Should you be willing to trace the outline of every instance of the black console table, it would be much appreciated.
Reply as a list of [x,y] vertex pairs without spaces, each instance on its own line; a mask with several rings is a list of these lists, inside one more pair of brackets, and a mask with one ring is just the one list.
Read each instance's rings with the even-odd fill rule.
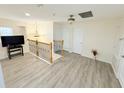
[[[17,55],[22,55],[23,56],[24,55],[23,50],[23,46],[21,45],[12,45],[7,47],[8,53],[8,57],[10,60],[12,56]],[[15,52],[15,53],[14,54],[14,52]]]

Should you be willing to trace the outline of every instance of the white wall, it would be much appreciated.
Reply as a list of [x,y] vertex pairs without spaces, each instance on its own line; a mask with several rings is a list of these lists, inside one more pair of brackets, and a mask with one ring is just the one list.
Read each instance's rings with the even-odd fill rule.
[[[0,26],[11,27],[13,30],[13,35],[24,35],[25,37],[24,51],[24,53],[29,52],[27,40],[27,37],[25,27],[26,24],[22,22],[18,21],[10,20],[6,19],[2,19],[1,17],[0,22]],[[7,49],[2,47],[1,43],[1,39],[0,41],[0,59],[8,58],[7,57]]]
[[124,19],[120,19],[119,22],[118,30],[119,28],[118,33],[116,37],[116,44],[113,58],[112,65],[113,68],[117,78],[118,78],[122,87],[124,87],[124,58],[122,57],[124,54]]
[[[37,22],[37,28],[38,34],[41,36],[38,38],[44,39],[43,41],[48,42],[46,41],[51,42],[53,42],[53,22],[46,22],[41,21]],[[28,23],[26,27],[27,34],[28,38],[33,38],[36,32],[36,23]],[[42,38],[42,37],[43,37],[44,38]]]
[[4,88],[5,87],[3,74],[1,64],[0,65],[0,88]]
[[[97,59],[102,61],[110,63],[112,62],[112,58],[115,50],[114,51],[115,47],[115,43],[116,43],[115,41],[117,37],[118,31],[118,21],[113,21],[109,20],[111,21],[103,21],[87,22],[77,22],[72,25],[72,27],[67,23],[61,23],[60,31],[62,31],[63,35],[62,34],[64,41],[64,49],[69,50],[67,51],[72,51],[69,49],[72,49],[71,46],[73,47],[70,40],[72,39],[70,38],[74,38],[71,35],[73,30],[80,30],[78,29],[82,30],[83,36],[82,34],[83,38],[83,41],[82,39],[83,44],[82,51],[82,55],[88,57],[93,58],[92,53],[91,55],[91,50],[93,49],[97,49],[98,51],[98,57]],[[57,29],[59,29],[58,27]]]
[[62,33],[63,35],[62,29],[62,25],[59,23],[54,23],[53,26],[53,39],[56,40],[62,40],[63,38]]
[[[27,31],[27,35],[28,39],[32,39],[36,40],[36,39],[42,42],[49,43],[53,42],[53,22],[49,21],[36,21],[38,22],[27,23],[26,30]],[[40,36],[36,38],[36,37],[33,36],[36,34],[36,23],[37,25],[37,30],[39,35]],[[52,50],[54,51],[54,47]]]

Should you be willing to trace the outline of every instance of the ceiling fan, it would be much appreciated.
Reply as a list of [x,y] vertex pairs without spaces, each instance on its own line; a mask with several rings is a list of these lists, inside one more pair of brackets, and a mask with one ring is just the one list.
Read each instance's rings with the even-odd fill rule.
[[74,15],[70,15],[70,19],[69,17],[68,20],[69,24],[72,24],[75,20]]
[[[88,12],[79,13],[78,15],[82,18],[86,18],[93,17],[92,11],[86,11]],[[69,24],[72,24],[75,20],[74,15],[71,14],[69,18],[68,19]]]

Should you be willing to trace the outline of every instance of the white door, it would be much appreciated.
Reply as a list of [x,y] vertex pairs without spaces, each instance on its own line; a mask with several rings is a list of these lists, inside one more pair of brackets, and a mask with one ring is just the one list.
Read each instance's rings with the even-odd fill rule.
[[71,48],[70,40],[71,34],[70,36],[70,32],[67,28],[63,30],[63,34],[64,46],[64,50],[66,50],[70,52],[71,52],[70,48]]
[[120,43],[120,48],[119,57],[120,55],[119,60],[120,60],[119,64],[118,75],[119,73],[119,78],[121,82],[119,82],[123,85],[121,86],[124,87],[124,40],[121,40]]
[[73,52],[80,54],[82,53],[83,41],[83,31],[79,29],[77,29],[73,31]]

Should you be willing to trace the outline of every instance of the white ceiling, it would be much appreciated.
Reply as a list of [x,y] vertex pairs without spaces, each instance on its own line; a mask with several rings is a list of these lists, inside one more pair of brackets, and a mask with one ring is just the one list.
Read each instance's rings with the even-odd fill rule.
[[[71,13],[72,14],[75,15],[76,21],[80,21],[95,20],[107,20],[112,19],[123,18],[124,16],[124,6],[123,4],[119,5],[120,4],[116,5],[109,4],[105,5],[95,4],[97,5],[89,4],[45,4],[41,7],[37,7],[37,5],[25,4],[19,5],[21,4],[9,5],[2,5],[1,3],[0,8],[0,16],[1,18],[5,18],[19,20],[27,21],[31,20],[35,20],[52,21],[67,21],[67,19]],[[92,11],[94,17],[90,18],[86,18],[84,19],[79,16],[78,13],[85,12],[87,11]],[[25,16],[25,12],[27,12],[31,14],[31,16],[29,17]],[[52,15],[55,14],[55,16]]]

